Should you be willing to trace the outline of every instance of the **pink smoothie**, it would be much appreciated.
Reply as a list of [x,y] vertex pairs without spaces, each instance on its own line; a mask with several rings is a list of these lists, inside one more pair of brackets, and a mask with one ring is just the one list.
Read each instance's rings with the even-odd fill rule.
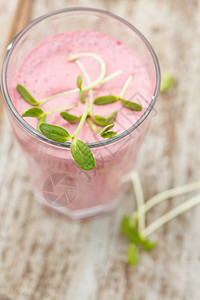
[[[94,88],[94,98],[109,94],[118,95],[129,76],[132,74],[133,78],[124,96],[125,99],[137,102],[139,101],[143,108],[142,112],[133,112],[122,106],[120,102],[114,103],[109,105],[101,106],[93,105],[93,114],[98,114],[106,117],[115,110],[119,111],[116,120],[116,124],[114,130],[120,133],[132,126],[144,112],[148,106],[152,89],[151,82],[145,69],[141,62],[127,46],[116,40],[104,34],[93,32],[72,31],[51,37],[32,50],[25,59],[17,75],[16,82],[22,84],[28,89],[35,99],[40,100],[57,93],[76,88],[76,80],[79,74],[83,75],[76,63],[67,61],[70,53],[76,54],[84,52],[91,52],[99,55],[106,63],[107,70],[105,75],[107,76],[119,70],[124,71],[120,75],[100,86]],[[84,109],[84,105],[80,102],[78,93],[69,95],[61,96],[53,99],[42,106],[44,111],[48,111],[56,108],[73,104],[78,106],[69,112],[80,116]],[[100,64],[96,59],[89,57],[84,57],[79,59],[87,72],[92,82],[100,75]],[[78,124],[72,125],[61,118],[58,112],[47,118],[47,122],[56,125],[64,127],[71,135]],[[77,137],[87,142],[93,142],[97,140],[102,139],[93,132],[86,122],[82,130]],[[15,90],[14,97],[14,105],[20,114],[29,106]],[[27,122],[36,128],[37,121],[33,118],[26,118]],[[82,86],[88,85],[85,78]],[[142,96],[137,96],[139,92]]]
[[[69,63],[68,58],[71,53],[75,54],[87,52],[98,54],[106,63],[106,77],[119,70],[123,71],[120,75],[98,87],[94,88],[94,98],[109,94],[118,95],[129,76],[134,76],[124,96],[125,99],[140,103],[143,108],[140,112],[132,111],[122,106],[120,102],[102,106],[93,105],[93,115],[98,114],[106,117],[114,111],[118,110],[114,130],[120,134],[132,126],[142,115],[150,104],[153,91],[153,85],[144,66],[131,49],[117,40],[102,33],[86,31],[71,31],[51,37],[41,43],[26,56],[16,76],[15,84],[12,88],[13,102],[17,110],[20,114],[26,109],[30,107],[21,97],[16,90],[16,84],[23,84],[33,96],[38,101],[54,94],[75,88],[78,75],[83,76],[83,86],[88,85],[75,61]],[[119,193],[121,182],[121,177],[132,169],[138,150],[148,128],[148,121],[144,121],[139,128],[124,138],[109,145],[91,149],[96,160],[95,170],[87,172],[80,169],[73,160],[69,149],[61,149],[31,138],[27,141],[22,135],[16,134],[27,154],[36,198],[45,205],[49,205],[51,201],[58,202],[57,210],[73,217],[73,213],[82,210],[112,203]],[[45,112],[63,106],[75,104],[78,106],[68,112],[78,116],[82,114],[85,105],[80,102],[78,93],[54,98],[41,107]],[[100,73],[100,64],[96,59],[89,57],[81,57],[80,61],[87,72],[91,81],[95,81]],[[71,135],[78,124],[70,124],[61,118],[58,112],[46,118],[48,123],[64,127]],[[86,122],[77,137],[86,142],[95,142],[103,139],[93,132]],[[24,118],[30,125],[36,128],[37,120],[33,118]],[[62,186],[67,187],[68,200],[66,204],[66,194],[64,198]],[[57,187],[56,191],[57,199],[51,185]],[[55,174],[63,174],[58,179]],[[68,195],[71,190],[72,197]]]

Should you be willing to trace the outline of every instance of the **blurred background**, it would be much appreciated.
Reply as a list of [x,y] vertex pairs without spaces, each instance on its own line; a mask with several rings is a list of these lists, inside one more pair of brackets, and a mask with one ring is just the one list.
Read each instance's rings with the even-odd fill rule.
[[[134,207],[133,189],[128,191],[118,210],[112,214],[81,222],[72,222],[64,218],[46,211],[33,201],[26,164],[20,148],[14,139],[1,99],[0,121],[0,300],[42,300],[114,299],[119,300],[200,300],[200,230],[199,221],[200,207],[195,208],[170,223],[152,235],[152,240],[160,241],[158,247],[150,254],[142,253],[138,267],[131,267],[126,264],[127,241],[120,233],[119,226],[121,217],[125,214],[130,214]],[[143,33],[152,45],[158,57],[162,73],[170,69],[176,78],[176,84],[171,91],[160,94],[156,105],[151,127],[140,152],[136,166],[142,182],[145,199],[170,188],[197,181],[199,176],[200,157],[199,153],[200,139],[200,33],[200,1],[196,0],[87,0],[83,1],[69,0],[0,0],[0,55],[2,60],[6,47],[13,37],[30,21],[50,11],[68,7],[91,7],[107,10],[129,21]],[[155,208],[148,216],[147,221],[150,222],[188,197],[172,199]]]

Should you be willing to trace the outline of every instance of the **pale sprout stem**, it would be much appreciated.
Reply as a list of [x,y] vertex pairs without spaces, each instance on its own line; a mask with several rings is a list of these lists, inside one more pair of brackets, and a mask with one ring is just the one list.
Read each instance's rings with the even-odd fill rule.
[[167,199],[171,198],[187,193],[200,189],[200,181],[199,181],[186,185],[182,186],[172,189],[165,191],[156,195],[148,200],[145,204],[145,212],[147,212],[153,207],[159,203]]
[[79,61],[77,58],[76,63],[79,67],[85,77],[88,84],[92,83],[91,82],[88,74],[80,61]]
[[80,121],[76,129],[72,135],[71,134],[72,139],[76,138],[76,137],[80,131],[82,127],[83,126],[88,114],[88,99],[86,99],[85,108],[84,112],[83,113]]
[[[78,93],[79,92],[79,88],[75,88],[77,89],[74,89],[66,91],[56,94],[50,96],[39,101],[39,105],[37,106],[41,107],[41,105],[42,105],[48,101],[56,97],[63,96],[75,93]],[[97,83],[96,86],[91,87],[94,88],[101,84],[102,84],[109,81],[110,80],[118,76],[122,73],[122,70],[118,70],[120,71],[117,71],[104,78],[101,82]],[[92,85],[94,85],[93,83]]]
[[[84,92],[88,90],[89,90],[89,99],[86,99],[85,109],[81,119],[75,131],[72,136],[72,138],[75,138],[78,134],[82,127],[88,115],[88,112],[91,116],[92,115],[93,95],[93,88],[103,83],[108,81],[121,74],[123,72],[120,70],[115,72],[106,77],[105,78],[106,72],[106,65],[103,59],[99,56],[95,54],[91,53],[81,53],[76,55],[72,55],[67,59],[70,61],[75,60],[80,69],[85,77],[88,84],[89,85],[82,89]],[[98,78],[92,83],[91,82],[89,76],[81,63],[78,59],[78,58],[88,56],[92,57],[96,59],[100,62],[101,68],[101,72]],[[78,88],[66,91],[57,94],[51,95],[52,96],[46,98],[39,101],[38,107],[39,107],[48,101],[56,97],[62,96],[70,94],[79,92],[79,88]],[[50,111],[49,111],[45,114],[49,115],[55,112],[70,109],[70,107],[63,107]],[[75,106],[71,107],[72,108]]]
[[136,172],[131,172],[125,175],[121,178],[121,182],[123,183],[131,181],[131,175]]
[[119,95],[119,98],[123,98],[126,91],[128,87],[132,80],[133,76],[129,76],[129,77],[125,83]]
[[[76,60],[76,63],[82,72],[84,76],[86,79],[88,85],[92,84],[91,83],[89,76],[82,64],[79,60]],[[90,115],[92,115],[92,111],[93,97],[93,91],[91,88],[89,91],[89,111]]]
[[89,117],[88,119],[87,117],[87,122],[89,125],[95,132],[100,133],[101,132],[94,124]]
[[[131,172],[131,180],[134,188],[135,198],[136,196],[137,209],[138,225],[138,229],[140,232],[144,230],[145,228],[145,217],[144,202],[144,198],[143,191],[140,179],[137,172],[133,172],[132,174]],[[132,215],[135,216],[135,213]]]
[[45,113],[47,116],[52,114],[56,112],[60,112],[72,109],[76,107],[76,105],[72,105],[70,106],[64,107],[60,107],[50,111],[48,111]]
[[152,223],[142,231],[142,236],[146,237],[148,236],[165,224],[173,219],[179,215],[185,212],[200,203],[200,195],[198,195],[188,200],[177,207],[171,210],[167,213],[162,216]]
[[79,89],[77,88],[75,89],[74,89],[66,91],[56,94],[50,96],[46,98],[39,101],[39,105],[38,105],[39,107],[48,101],[56,97],[62,96],[70,94],[79,92]]
[[[134,217],[137,212],[138,216],[138,227],[140,232],[141,232],[142,236],[147,237],[162,226],[173,219],[196,205],[200,203],[200,195],[198,195],[177,206],[177,207],[171,210],[145,228],[145,214],[152,208],[156,205],[167,199],[175,197],[200,189],[200,181],[199,181],[186,185],[172,189],[166,191],[158,194],[148,200],[148,201],[144,202],[143,194],[142,191],[142,187],[140,183],[138,174],[135,172],[126,175],[122,178],[122,182],[131,181],[133,185],[136,197],[137,205],[138,209],[133,215]],[[140,230],[142,227],[144,228],[140,231]],[[143,200],[143,204],[141,204],[142,202]]]
[[[101,68],[101,72],[98,78],[93,82],[88,83],[88,86],[87,86],[82,89],[83,91],[84,92],[88,90],[90,90],[89,91],[95,87],[108,81],[118,76],[122,73],[122,70],[117,71],[112,74],[108,75],[110,76],[105,77],[106,73],[106,65],[103,59],[99,56],[93,53],[85,52],[87,53],[82,53],[74,55],[70,55],[68,59],[70,61],[76,60],[81,57],[87,56],[92,57],[96,59],[100,62]],[[43,99],[39,101],[38,107],[40,107],[45,103],[50,100],[56,97],[63,96],[79,92],[79,88],[75,88],[75,89],[70,90],[55,94]],[[85,70],[81,69],[85,76],[86,74]]]
[[120,75],[123,71],[121,70],[119,70],[107,76],[103,79],[101,83],[102,83],[102,84],[107,82],[112,79]]
[[101,72],[98,78],[92,83],[82,89],[84,92],[93,88],[98,85],[102,83],[102,81],[104,78],[106,74],[106,65],[104,60],[99,56],[93,53],[92,53],[87,52],[83,53],[72,55],[69,56],[68,60],[71,61],[75,60],[79,58],[87,56],[90,57],[94,58],[98,60],[101,66]]

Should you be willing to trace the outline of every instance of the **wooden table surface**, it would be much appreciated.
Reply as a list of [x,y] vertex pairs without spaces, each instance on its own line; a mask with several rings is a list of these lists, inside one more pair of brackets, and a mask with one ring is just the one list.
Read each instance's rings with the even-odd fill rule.
[[[134,199],[132,189],[128,191],[118,210],[111,214],[82,222],[73,222],[45,210],[33,200],[26,163],[21,150],[14,138],[5,111],[1,118],[0,155],[0,300],[112,300],[200,300],[200,205],[181,216],[153,234],[151,238],[159,241],[158,247],[150,254],[142,253],[138,267],[131,267],[126,264],[125,253],[128,245],[126,240],[120,233],[119,226],[122,215],[130,213],[134,207]],[[157,193],[173,187],[199,180],[200,156],[199,152],[200,140],[200,1],[196,0],[100,0],[58,0],[28,0],[31,4],[30,20],[48,12],[65,7],[84,6],[106,9],[130,21],[148,38],[157,53],[162,70],[171,69],[178,80],[175,88],[170,92],[159,96],[150,130],[141,149],[136,168],[141,178],[146,199]],[[12,26],[13,19],[16,15],[17,6],[20,0],[0,0],[0,50],[2,54]],[[179,197],[156,207],[148,216],[149,223],[187,197]],[[18,21],[22,18],[18,10]]]

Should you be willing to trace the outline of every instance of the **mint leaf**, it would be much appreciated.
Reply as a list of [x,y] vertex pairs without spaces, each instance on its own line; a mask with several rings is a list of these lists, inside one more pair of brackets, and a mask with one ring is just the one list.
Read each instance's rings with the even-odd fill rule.
[[69,133],[63,128],[55,125],[53,125],[46,123],[42,123],[39,125],[39,129],[41,132],[43,134],[48,138],[57,142],[63,143],[70,139],[71,138]]
[[64,119],[70,123],[76,123],[80,121],[81,117],[82,116],[78,117],[76,116],[64,111],[65,112],[61,112],[60,114],[62,117]]
[[41,132],[39,127],[41,123],[45,123],[46,121],[46,114],[43,115],[43,116],[39,118],[37,125],[37,129],[40,133]]
[[116,136],[117,134],[118,133],[113,131],[109,131],[100,135],[102,136],[100,137],[107,138],[112,138]]
[[140,111],[142,110],[142,106],[140,104],[133,102],[125,100],[121,98],[120,99],[120,100],[123,106],[131,110],[136,111]]
[[112,95],[109,95],[105,96],[98,97],[94,100],[94,104],[99,105],[104,105],[113,103],[118,101],[120,99],[116,96]]
[[39,118],[43,116],[44,114],[44,112],[41,108],[35,107],[27,109],[22,113],[22,117],[32,117]]
[[89,147],[82,141],[78,139],[73,139],[70,147],[71,153],[75,161],[81,169],[88,171],[93,170],[95,166],[95,160],[93,155]]
[[127,260],[128,264],[132,265],[136,265],[138,263],[139,259],[139,254],[137,246],[134,244],[130,244],[127,251]]
[[30,104],[34,106],[38,105],[40,103],[38,102],[34,99],[34,98],[27,90],[23,85],[19,84],[17,84],[16,88],[18,92],[25,101]]
[[166,92],[170,90],[175,85],[176,81],[175,77],[173,76],[172,72],[168,71],[166,72],[165,72],[161,79],[161,83],[160,92]]

